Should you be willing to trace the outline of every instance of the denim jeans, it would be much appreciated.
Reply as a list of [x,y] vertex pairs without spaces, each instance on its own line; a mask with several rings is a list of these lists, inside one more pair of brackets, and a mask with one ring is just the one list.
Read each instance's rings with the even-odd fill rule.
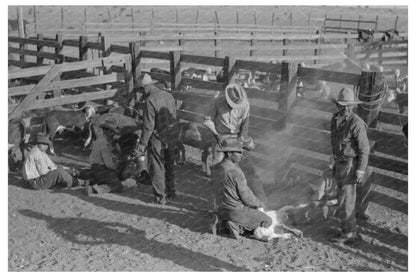
[[56,187],[71,187],[73,183],[73,178],[63,167],[59,166],[55,170],[51,171],[46,174],[39,177],[35,179],[30,180],[29,183],[32,187],[33,189],[38,190],[44,190]]
[[356,163],[356,159],[349,159],[346,161],[337,161],[334,166],[335,176],[338,182],[338,202],[341,207],[343,204],[342,229],[343,235],[356,235],[356,212],[361,213],[365,212],[369,203],[369,195],[371,191],[371,182],[368,182],[368,178],[371,173],[371,169],[367,167],[363,182],[358,184],[355,181]]

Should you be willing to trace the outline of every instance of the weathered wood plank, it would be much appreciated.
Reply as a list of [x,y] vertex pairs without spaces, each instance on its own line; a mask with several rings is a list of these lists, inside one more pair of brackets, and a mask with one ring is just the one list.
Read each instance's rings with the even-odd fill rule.
[[390,209],[398,211],[405,214],[408,214],[408,203],[404,201],[389,196],[378,192],[376,191],[372,191],[370,195],[370,201],[386,207]]
[[34,99],[41,93],[46,90],[52,80],[56,78],[61,71],[63,67],[63,64],[57,64],[53,66],[50,69],[42,79],[31,91],[22,101],[22,102],[9,113],[9,118],[14,118],[18,116],[22,111],[26,110],[30,107],[32,107]]
[[[331,71],[304,67],[300,67],[299,69],[298,67],[298,77],[302,78],[311,79],[317,79],[326,81],[339,83],[343,84],[356,85],[359,83],[361,76],[360,74],[347,73]],[[318,58],[321,59],[321,57]],[[316,60],[316,55],[315,58]]]
[[378,118],[379,121],[385,123],[397,125],[402,126],[408,123],[408,116],[406,115],[396,113],[392,113],[380,111]]
[[182,54],[180,58],[180,61],[184,63],[190,63],[208,65],[222,67],[224,66],[224,58],[219,58],[203,56],[194,55]]
[[79,47],[79,40],[68,39],[64,39],[62,42],[62,45],[65,46]]
[[170,56],[169,53],[167,53],[151,51],[142,50],[139,54],[140,58],[148,58],[159,59],[170,60]]
[[267,64],[267,63],[252,61],[236,60],[236,69],[245,69],[249,70],[265,72],[276,73],[280,74],[281,72],[281,63],[272,64],[272,63]]
[[56,48],[60,47],[60,43],[56,41],[41,40],[25,38],[15,37],[10,37],[9,35],[8,40],[8,42],[12,42],[25,44],[29,44],[41,46]]
[[111,52],[114,52],[124,54],[129,54],[130,52],[130,51],[129,47],[125,46],[122,46],[111,44]]

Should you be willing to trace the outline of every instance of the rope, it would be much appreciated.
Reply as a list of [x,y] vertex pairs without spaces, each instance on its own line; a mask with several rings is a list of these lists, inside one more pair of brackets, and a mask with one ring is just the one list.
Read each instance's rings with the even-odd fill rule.
[[384,78],[381,81],[374,78],[370,81],[372,82],[367,83],[365,88],[362,90],[367,91],[368,91],[370,87],[377,93],[370,95],[359,93],[362,89],[361,84],[359,84],[354,87],[355,93],[359,96],[358,98],[368,97],[369,98],[376,98],[373,100],[365,101],[361,105],[362,108],[367,111],[371,111],[378,110],[383,103],[387,92],[389,88],[387,82]]

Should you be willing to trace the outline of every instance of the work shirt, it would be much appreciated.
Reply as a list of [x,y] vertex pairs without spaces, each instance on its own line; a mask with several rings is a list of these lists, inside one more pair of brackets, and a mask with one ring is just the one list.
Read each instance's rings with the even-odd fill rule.
[[169,140],[170,132],[176,125],[176,105],[175,100],[171,94],[165,91],[159,89],[153,86],[150,91],[149,95],[146,99],[145,107],[144,112],[144,123],[143,132],[142,136],[140,140],[140,144],[147,146],[150,139],[152,135],[166,143]]
[[231,108],[228,104],[226,100],[224,93],[223,95],[217,97],[210,107],[209,115],[214,123],[217,131],[220,135],[225,134],[229,134],[236,135],[240,137],[247,137],[249,121],[249,102],[245,101],[244,107],[235,108]]
[[105,135],[101,134],[93,144],[92,149],[92,150],[89,157],[89,161],[91,165],[95,164],[100,165],[104,165],[108,168],[114,170],[118,167],[117,166],[113,159],[112,152],[112,148],[111,144],[105,136]]
[[30,151],[26,158],[24,162],[23,169],[23,177],[26,181],[34,179],[44,175],[58,168],[52,161],[46,153],[42,151],[35,145]]
[[363,120],[359,116],[354,113],[352,113],[346,117],[340,117],[338,113],[335,113],[332,118],[331,123],[331,143],[335,161],[345,161],[349,158],[357,158],[357,170],[364,172],[367,166],[369,157],[370,148],[367,133],[367,126]]
[[212,174],[212,182],[215,192],[216,202],[220,209],[233,210],[242,208],[246,206],[253,208],[264,207],[264,205],[253,193],[247,185],[247,183],[244,174],[238,165],[225,157],[222,162],[214,166]]

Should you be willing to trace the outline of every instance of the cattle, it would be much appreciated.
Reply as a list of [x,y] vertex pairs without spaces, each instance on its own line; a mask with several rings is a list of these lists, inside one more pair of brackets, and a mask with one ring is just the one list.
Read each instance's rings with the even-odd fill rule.
[[374,38],[375,30],[371,29],[360,29],[362,30],[358,30],[358,42],[362,43],[366,43],[373,42],[374,40]]
[[393,29],[389,29],[389,30],[384,31],[381,40],[382,41],[386,42],[387,41],[392,41],[398,38],[399,36],[399,32],[397,30]]
[[95,109],[91,106],[85,106],[82,110],[57,110],[49,111],[44,117],[44,130],[47,135],[51,141],[48,151],[50,154],[55,155],[53,141],[57,132],[61,133],[65,130],[69,130],[73,132],[80,131],[84,131],[87,125],[89,120],[94,113],[95,115]]
[[397,105],[401,114],[407,114],[408,110],[408,76],[401,77],[400,75],[401,73],[399,69],[395,69],[397,70],[394,70],[395,78],[395,89],[389,89],[387,92],[386,98],[387,103],[390,103],[396,100]]
[[180,163],[185,161],[185,150],[184,143],[191,146],[202,150],[201,157],[202,167],[202,171],[209,176],[211,175],[211,171],[210,167],[208,163],[209,158],[212,153],[212,148],[215,142],[215,136],[209,129],[194,122],[181,122],[177,125],[179,126],[178,147],[179,153],[177,161]]
[[[322,99],[328,99],[330,95],[331,91],[330,87],[328,86],[326,81],[324,81],[317,79],[313,76],[306,76],[308,77],[298,78],[297,83],[296,92],[297,90],[297,97],[305,97],[307,92],[312,93],[310,92],[314,91],[319,93],[318,97]],[[297,66],[302,67],[303,67],[307,66],[303,63],[301,63]]]
[[261,207],[259,210],[269,216],[272,220],[272,224],[268,227],[258,227],[254,229],[253,236],[257,239],[263,241],[267,241],[271,240],[275,238],[286,238],[286,239],[291,237],[291,233],[276,234],[275,231],[276,228],[280,228],[288,231],[302,238],[303,236],[303,232],[295,228],[288,226],[289,217],[287,211],[302,208],[304,207],[301,205],[297,206],[287,205],[275,211],[271,210],[272,211],[264,211]]
[[24,149],[23,149],[25,141],[26,133],[26,124],[21,118],[15,118],[8,121],[8,151],[9,171],[16,171],[20,164],[24,159]]

